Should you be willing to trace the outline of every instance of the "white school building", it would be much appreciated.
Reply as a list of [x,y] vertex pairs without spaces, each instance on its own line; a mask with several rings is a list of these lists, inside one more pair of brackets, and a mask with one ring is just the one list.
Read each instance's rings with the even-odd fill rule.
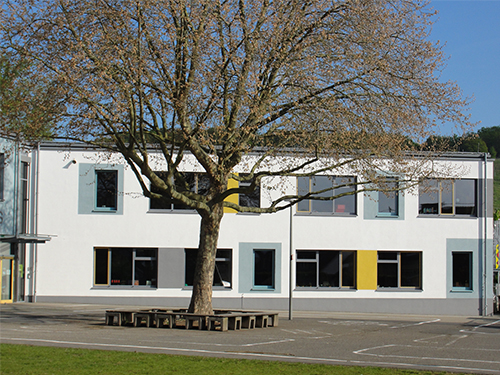
[[[493,161],[481,153],[457,153],[443,156],[434,162],[458,167],[462,172],[460,179],[428,179],[426,189],[390,194],[379,192],[358,193],[332,201],[303,201],[292,208],[273,214],[246,214],[227,211],[222,221],[217,254],[213,296],[213,308],[287,310],[291,299],[294,310],[464,315],[490,314],[493,310],[493,274],[495,258],[493,246]],[[1,137],[0,253],[2,265],[2,302],[61,302],[141,305],[153,307],[187,307],[190,297],[200,220],[198,213],[176,203],[156,202],[144,197],[134,174],[118,155],[109,155],[79,144],[43,143],[25,150],[13,140]],[[308,191],[312,186],[327,186],[337,179],[353,179],[357,177],[332,172],[328,175],[309,177],[290,177],[281,181],[280,192]],[[278,191],[267,188],[277,182],[264,179],[258,193],[250,197],[230,197],[264,207]],[[183,168],[196,189],[203,189],[203,175],[195,163],[186,162]]]

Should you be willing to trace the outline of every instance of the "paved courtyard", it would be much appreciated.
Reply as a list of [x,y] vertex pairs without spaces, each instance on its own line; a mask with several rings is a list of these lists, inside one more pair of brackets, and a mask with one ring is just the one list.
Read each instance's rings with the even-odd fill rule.
[[289,361],[330,364],[392,367],[488,374],[500,374],[500,316],[484,317],[427,316],[405,315],[358,314],[314,312],[294,312],[293,320],[289,321],[287,312],[281,312],[278,327],[222,332],[174,329],[141,328],[109,326],[104,325],[105,310],[119,307],[99,305],[18,303],[1,306],[0,327],[1,343],[7,343],[159,353],[253,359]]

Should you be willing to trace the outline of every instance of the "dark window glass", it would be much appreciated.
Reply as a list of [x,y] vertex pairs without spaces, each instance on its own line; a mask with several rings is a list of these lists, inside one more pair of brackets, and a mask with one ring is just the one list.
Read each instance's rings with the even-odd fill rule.
[[441,183],[440,191],[441,197],[441,214],[453,214],[453,182],[450,180],[442,180]]
[[398,253],[396,252],[379,252],[378,255],[378,259],[381,260],[395,260],[396,262]]
[[108,285],[109,283],[108,272],[109,268],[108,257],[108,249],[95,249],[95,278],[94,283],[97,285]]
[[135,268],[134,285],[141,285],[152,286],[156,287],[157,263],[156,261],[148,260],[139,260],[135,259]]
[[411,288],[420,289],[422,286],[421,276],[422,272],[421,252],[394,252],[378,252],[377,275],[377,284],[379,288]]
[[349,286],[350,287],[355,287],[355,265],[356,253],[352,252],[342,251],[342,286],[345,287]]
[[[390,191],[386,192],[380,191],[378,195],[378,213],[385,215],[398,216],[398,201],[399,197],[397,191]],[[386,186],[388,190],[397,189],[398,184],[395,180],[394,182],[387,182]]]
[[421,253],[417,252],[402,252],[400,256],[401,256],[401,287],[413,287],[418,288],[421,286],[421,282],[420,278],[421,274],[420,272],[421,266]]
[[441,180],[431,179],[423,182],[420,187],[419,192],[419,214],[446,215],[456,215],[477,216],[477,184],[476,180],[467,179],[461,180]]
[[23,233],[27,233],[28,229],[28,224],[29,202],[29,184],[28,180],[29,170],[29,164],[25,162],[21,162],[21,205],[20,230]]
[[315,251],[309,251],[302,250],[297,251],[296,272],[296,287],[319,287],[323,288],[340,287],[355,287],[355,252],[345,251],[329,251],[325,250]]
[[96,171],[96,186],[97,191],[96,208],[116,210],[117,206],[117,171]]
[[419,188],[419,214],[438,214],[439,198],[439,187],[438,180],[432,179],[423,181]]
[[110,248],[101,248],[94,251],[95,256],[94,285],[109,285],[116,286],[120,285],[133,286],[131,285],[157,287],[157,249]]
[[319,287],[339,287],[339,272],[340,274],[339,264],[340,252],[334,251],[320,251],[319,254]]
[[301,262],[297,262],[296,267],[296,287],[317,287],[317,264],[315,263]]
[[390,287],[391,288],[398,288],[398,263],[378,263],[377,271],[378,279],[378,286],[384,288]]
[[458,289],[472,290],[471,274],[472,266],[472,254],[469,252],[453,252],[452,255],[453,270],[453,274],[452,287]]
[[311,177],[299,177],[297,180],[297,194],[301,196],[314,192],[314,196],[328,198],[339,195],[346,194],[333,200],[319,200],[309,199],[301,201],[297,205],[297,211],[302,212],[331,213],[346,214],[356,215],[356,203],[355,186],[341,186],[348,184],[353,184],[356,180],[352,177],[315,176]]
[[[209,177],[205,174],[189,172],[182,173],[182,178],[175,181],[177,191],[181,192],[186,190],[202,195],[206,195],[210,186],[210,182]],[[185,204],[179,201],[177,201],[169,197],[164,197],[160,199],[150,199],[150,209],[186,210],[192,210],[192,208]],[[166,182],[167,176],[167,172],[154,172]],[[159,193],[159,189],[155,188],[155,185],[150,187],[152,193]]]
[[[332,185],[333,185],[332,180],[325,176],[316,176],[311,178],[311,192],[321,192],[314,195],[316,196],[328,198],[333,196]],[[311,212],[326,212],[330,213],[333,212],[333,200],[311,200]]]
[[132,257],[133,251],[132,249],[113,249],[111,253],[111,285],[133,285],[132,280],[133,277],[132,272],[132,267],[133,261]]
[[[251,192],[247,194],[239,194],[239,205],[243,207],[260,207],[260,186],[256,185],[255,189]],[[246,188],[244,187],[249,187],[251,185],[251,181],[240,181],[239,183],[239,187]],[[243,177],[246,174],[242,174]]]
[[[220,286],[228,288],[231,288],[232,268],[232,259],[231,255],[232,251],[229,249],[218,249],[216,255],[214,275],[213,286]],[[196,261],[198,249],[185,249],[185,286],[193,286]]]
[[264,287],[274,288],[274,270],[275,250],[254,250],[254,285]]
[[456,180],[455,183],[454,200],[455,198],[455,213],[458,215],[468,215],[472,216],[476,215],[476,180]]

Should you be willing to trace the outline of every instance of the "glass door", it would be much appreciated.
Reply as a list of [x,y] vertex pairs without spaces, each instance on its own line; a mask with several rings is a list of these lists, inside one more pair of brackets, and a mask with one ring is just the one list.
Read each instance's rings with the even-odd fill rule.
[[13,257],[0,257],[0,261],[2,276],[0,282],[1,295],[0,299],[0,303],[13,303],[13,284],[14,275],[13,271],[14,261]]

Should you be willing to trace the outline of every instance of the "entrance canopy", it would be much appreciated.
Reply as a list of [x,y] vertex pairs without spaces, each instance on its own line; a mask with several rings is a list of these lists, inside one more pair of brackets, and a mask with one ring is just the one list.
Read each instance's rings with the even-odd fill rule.
[[51,240],[51,236],[47,235],[31,234],[19,234],[17,235],[0,235],[0,242],[15,243],[44,243]]

